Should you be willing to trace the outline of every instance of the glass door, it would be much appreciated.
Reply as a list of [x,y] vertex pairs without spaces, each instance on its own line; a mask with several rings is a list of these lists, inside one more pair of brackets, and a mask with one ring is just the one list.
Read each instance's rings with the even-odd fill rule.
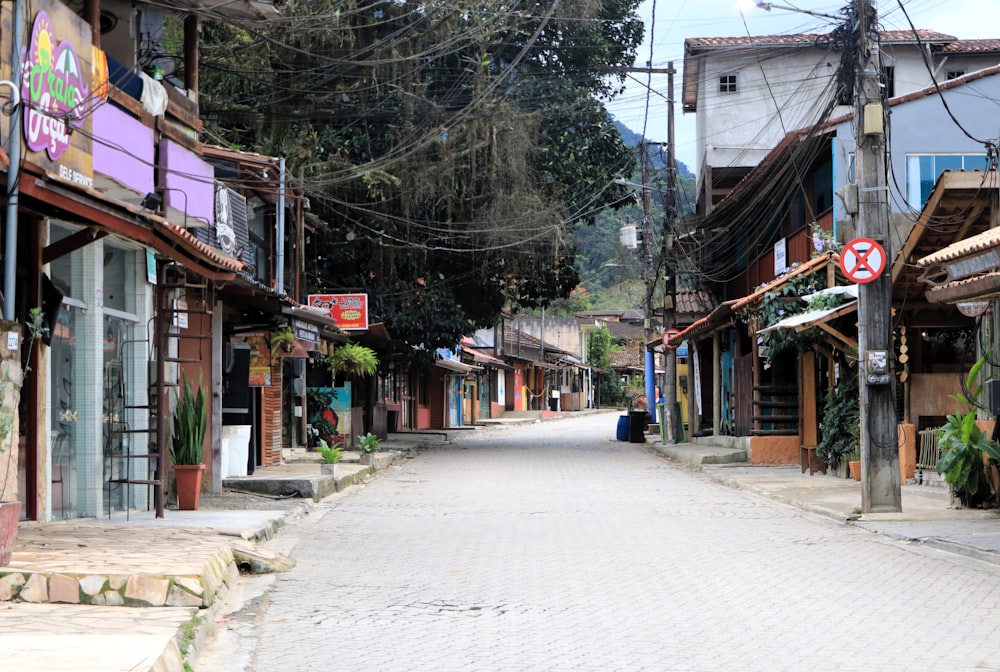
[[51,507],[53,519],[64,519],[82,516],[78,491],[79,473],[77,437],[76,429],[78,421],[76,375],[76,331],[79,309],[63,304],[52,335],[50,352],[51,368],[51,423],[50,432],[52,456],[51,477]]

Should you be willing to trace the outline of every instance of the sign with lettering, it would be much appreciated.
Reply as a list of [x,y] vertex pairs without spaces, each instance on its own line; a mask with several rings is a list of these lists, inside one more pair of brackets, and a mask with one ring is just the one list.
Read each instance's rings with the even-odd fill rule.
[[93,55],[90,26],[61,4],[42,0],[34,6],[41,7],[33,19],[30,39],[22,52],[21,98],[24,106],[23,129],[28,160],[60,179],[89,187],[93,186],[91,126],[92,103]]
[[368,303],[367,294],[318,294],[308,296],[308,305],[330,311],[330,315],[334,320],[339,328],[345,330],[368,330]]

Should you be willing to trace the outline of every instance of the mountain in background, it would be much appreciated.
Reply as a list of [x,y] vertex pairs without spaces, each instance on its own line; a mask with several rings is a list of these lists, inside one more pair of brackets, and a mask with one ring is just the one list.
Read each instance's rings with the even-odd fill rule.
[[[551,315],[571,318],[577,311],[593,309],[643,309],[645,294],[643,260],[640,249],[623,248],[620,239],[620,229],[627,224],[642,224],[644,217],[641,205],[637,200],[616,211],[609,209],[598,213],[592,226],[578,226],[571,237],[576,253],[576,265],[581,277],[581,283],[569,299],[554,302],[550,307]],[[666,148],[661,146],[651,153],[651,172],[648,179],[651,187],[650,220],[655,223],[653,250],[660,250],[659,240],[664,220],[664,197],[666,186]],[[677,217],[681,219],[695,211],[695,176],[683,163],[677,161]],[[642,142],[642,137],[618,121],[613,120],[624,142],[629,146],[636,147]],[[643,179],[637,165],[631,179],[635,184]],[[654,297],[654,305],[661,305],[662,298]]]
[[[642,141],[642,136],[636,133],[612,116],[615,125],[626,145],[632,147],[637,147]],[[655,152],[651,154],[652,166],[653,170],[659,170],[665,167],[665,150],[663,153]],[[682,176],[692,180],[696,177],[683,162],[677,161],[677,170],[678,176]]]

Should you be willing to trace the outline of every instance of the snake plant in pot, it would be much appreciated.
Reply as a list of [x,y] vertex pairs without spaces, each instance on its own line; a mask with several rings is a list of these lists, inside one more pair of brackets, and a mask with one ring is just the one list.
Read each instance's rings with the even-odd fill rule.
[[174,468],[179,510],[196,510],[199,504],[202,478],[205,467],[203,460],[204,441],[207,425],[207,400],[200,378],[197,393],[194,392],[190,381],[182,377],[181,384],[174,394],[175,409],[173,419],[173,429],[170,455]]

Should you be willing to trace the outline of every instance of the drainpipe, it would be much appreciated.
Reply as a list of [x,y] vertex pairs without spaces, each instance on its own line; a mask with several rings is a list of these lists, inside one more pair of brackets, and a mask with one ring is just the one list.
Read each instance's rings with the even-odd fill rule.
[[276,229],[276,264],[275,279],[276,289],[279,294],[285,294],[284,287],[285,229],[285,205],[286,173],[285,158],[280,158],[279,163],[279,191],[277,207]]
[[5,320],[13,321],[15,313],[16,256],[18,231],[18,183],[21,159],[21,127],[20,83],[22,79],[23,60],[21,54],[24,35],[24,0],[15,0],[14,5],[11,81],[0,81],[0,85],[8,85],[11,89],[11,98],[13,105],[9,128],[10,145],[7,187],[6,229],[4,258],[3,315]]

